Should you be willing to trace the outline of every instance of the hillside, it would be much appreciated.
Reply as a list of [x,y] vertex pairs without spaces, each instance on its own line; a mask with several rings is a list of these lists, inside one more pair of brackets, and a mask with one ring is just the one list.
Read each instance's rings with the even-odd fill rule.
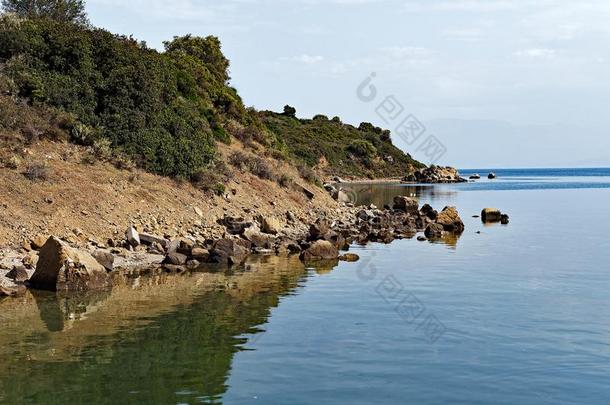
[[[319,115],[312,120],[297,119],[287,106],[289,113],[258,112],[245,107],[237,92],[229,83],[229,62],[222,53],[219,39],[211,36],[203,38],[189,36],[177,37],[165,43],[165,52],[159,52],[130,37],[110,34],[107,30],[47,19],[24,19],[5,13],[0,19],[0,91],[3,107],[0,123],[4,138],[13,142],[43,139],[80,144],[95,149],[98,153],[161,175],[200,180],[218,172],[218,143],[240,142],[257,154],[285,160],[299,166],[309,179],[314,179],[308,169],[315,168],[319,176],[383,177],[404,175],[410,170],[421,165],[391,145],[389,133],[366,123],[357,128]],[[208,188],[225,181],[220,175]],[[23,112],[22,103],[29,105],[29,115]]]

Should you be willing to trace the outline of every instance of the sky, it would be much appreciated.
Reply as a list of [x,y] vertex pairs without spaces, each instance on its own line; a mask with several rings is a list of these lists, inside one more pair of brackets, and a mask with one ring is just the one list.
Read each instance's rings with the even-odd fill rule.
[[[341,117],[344,122],[354,124],[366,121],[393,130],[393,143],[422,161],[464,168],[610,166],[610,26],[610,2],[604,0],[215,0],[87,0],[87,9],[92,23],[116,33],[128,34],[162,51],[164,41],[183,34],[218,36],[231,63],[231,82],[248,106],[280,111],[286,103],[296,107],[298,116],[306,118],[318,114]],[[432,140],[438,145],[435,154],[425,147]]]

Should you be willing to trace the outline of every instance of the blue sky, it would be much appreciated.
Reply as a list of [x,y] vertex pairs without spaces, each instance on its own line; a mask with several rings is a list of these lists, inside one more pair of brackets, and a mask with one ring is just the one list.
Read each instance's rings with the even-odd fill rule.
[[[606,111],[610,98],[610,1],[529,0],[207,0],[149,1],[89,0],[86,4],[93,24],[117,33],[130,34],[161,50],[163,40],[187,33],[218,36],[231,63],[232,86],[237,87],[246,104],[261,109],[279,110],[286,104],[295,105],[299,116],[306,117],[319,113],[341,116],[348,123],[367,121],[393,129],[396,122],[386,122],[377,112],[377,106],[387,96],[394,96],[406,114],[414,114],[447,149],[440,162],[462,167],[610,166],[610,114]],[[357,87],[372,72],[376,73],[373,83],[378,92],[378,99],[364,103],[356,94]],[[394,142],[425,162],[416,144],[409,145],[397,135]]]

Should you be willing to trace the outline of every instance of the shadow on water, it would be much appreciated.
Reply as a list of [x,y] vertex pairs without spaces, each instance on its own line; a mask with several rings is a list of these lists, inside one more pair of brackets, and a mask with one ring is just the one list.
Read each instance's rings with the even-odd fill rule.
[[[0,301],[0,359],[0,402],[13,403],[218,403],[226,391],[233,355],[243,349],[248,340],[244,335],[256,335],[269,318],[271,309],[278,306],[283,296],[294,294],[310,274],[296,257],[266,257],[250,260],[242,271],[232,273],[195,273],[183,276],[162,274],[117,280],[112,292],[72,295],[44,293],[29,293],[21,299]],[[336,261],[315,267],[321,273],[330,271],[337,265]]]

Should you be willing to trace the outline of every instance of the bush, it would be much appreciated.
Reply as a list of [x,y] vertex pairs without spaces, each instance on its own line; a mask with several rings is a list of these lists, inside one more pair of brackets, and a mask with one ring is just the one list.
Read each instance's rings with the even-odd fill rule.
[[46,164],[42,163],[32,163],[28,164],[24,173],[25,177],[33,181],[45,181],[49,180],[50,176],[50,170]]
[[34,105],[43,104],[65,112],[63,116],[57,118],[59,128],[69,132],[74,142],[89,146],[99,139],[107,139],[113,149],[120,150],[139,166],[162,175],[187,177],[214,160],[215,152],[215,141],[230,142],[230,138],[223,126],[228,119],[244,122],[246,113],[241,100],[234,89],[228,86],[228,61],[222,54],[220,43],[216,37],[199,38],[188,36],[175,38],[165,44],[166,52],[160,53],[131,38],[116,36],[102,29],[93,29],[49,19],[32,19],[16,22],[6,17],[0,17],[0,61],[6,61],[2,71],[1,91],[12,92]]
[[319,184],[321,183],[317,175],[314,170],[307,166],[302,165],[298,167],[298,169],[299,175],[308,182],[314,184]]
[[377,154],[377,150],[371,142],[364,140],[355,140],[348,145],[347,148],[348,151],[359,157],[369,159],[373,157]]
[[284,188],[288,188],[289,187],[294,183],[293,178],[286,174],[281,174],[277,181],[280,186]]
[[241,170],[246,170],[262,179],[273,180],[277,178],[277,177],[274,171],[267,161],[260,157],[243,153],[239,151],[235,151],[229,157],[229,162],[234,166]]
[[233,174],[223,161],[218,160],[213,162],[210,166],[200,169],[191,176],[190,181],[196,187],[204,191],[211,191],[217,195],[224,195],[226,188],[225,183],[231,179]]

